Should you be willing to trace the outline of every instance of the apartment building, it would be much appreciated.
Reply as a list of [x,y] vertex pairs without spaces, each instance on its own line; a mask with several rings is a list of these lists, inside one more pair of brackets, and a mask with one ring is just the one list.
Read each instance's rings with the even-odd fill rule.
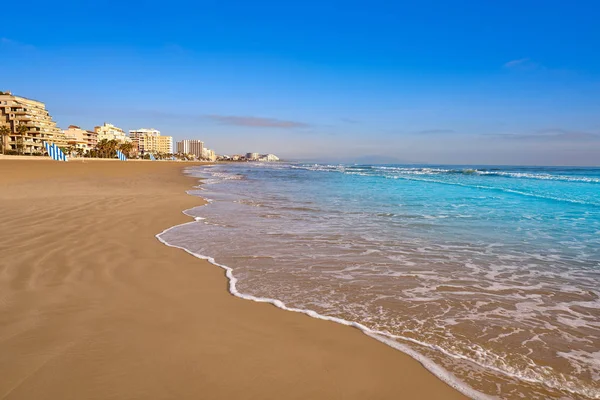
[[170,136],[162,136],[159,130],[142,128],[143,129],[132,130],[129,132],[129,136],[139,154],[155,154],[160,153],[169,154],[173,154],[173,138]]
[[258,161],[271,162],[281,160],[276,155],[272,154],[264,154],[266,155],[261,155],[258,159]]
[[197,140],[184,140],[177,142],[177,153],[184,154],[192,154],[198,158],[202,158],[204,147],[204,142]]
[[90,149],[94,149],[96,146],[98,141],[97,137],[97,133],[95,131],[91,131],[87,130],[86,129],[88,146]]
[[93,129],[97,136],[97,141],[105,140],[116,140],[121,143],[131,142],[131,140],[123,130],[109,123],[105,123],[101,126],[97,126]]
[[[14,95],[10,92],[0,92],[0,126],[7,126],[10,130],[9,135],[4,137],[4,150],[18,150],[26,154],[45,153],[44,142],[54,143],[60,146],[67,146],[65,137],[62,131],[57,127],[55,122],[47,111],[44,103],[34,100]],[[22,135],[17,131],[20,125],[26,126],[27,130]]]
[[215,161],[216,159],[216,154],[213,150],[205,148],[204,147],[202,154],[202,159],[210,161]]
[[85,152],[87,152],[95,147],[97,143],[97,135],[95,132],[89,131],[82,129],[78,126],[74,125],[70,125],[67,129],[63,131],[69,146],[73,146],[77,149],[81,149]]

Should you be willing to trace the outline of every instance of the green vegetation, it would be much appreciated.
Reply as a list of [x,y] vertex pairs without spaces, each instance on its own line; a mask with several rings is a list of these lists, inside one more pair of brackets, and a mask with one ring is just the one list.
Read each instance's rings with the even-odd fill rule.
[[24,141],[25,135],[29,130],[29,129],[26,125],[22,124],[20,124],[19,126],[18,124],[16,131],[18,135],[17,138],[17,150],[20,156],[23,154],[24,146]]
[[5,154],[5,145],[7,142],[8,135],[12,132],[11,131],[9,127],[5,125],[1,125],[3,126],[0,126],[0,147],[2,151],[2,154]]

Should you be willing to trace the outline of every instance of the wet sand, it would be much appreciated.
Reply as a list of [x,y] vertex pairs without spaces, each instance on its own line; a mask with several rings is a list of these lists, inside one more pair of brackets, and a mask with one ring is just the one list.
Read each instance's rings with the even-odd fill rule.
[[229,294],[224,270],[176,249],[161,244],[154,235],[171,226],[190,221],[181,211],[201,204],[201,199],[184,194],[196,181],[182,174],[183,163],[163,162],[71,161],[65,164],[48,160],[1,160],[0,172],[0,399],[437,399],[465,398],[408,356],[362,334],[359,330],[279,309],[271,305],[242,300]]

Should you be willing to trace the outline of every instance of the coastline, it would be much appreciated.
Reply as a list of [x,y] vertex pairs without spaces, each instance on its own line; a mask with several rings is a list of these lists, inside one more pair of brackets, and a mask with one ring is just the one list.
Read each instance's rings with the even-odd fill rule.
[[438,379],[412,358],[364,335],[359,330],[295,313],[286,313],[268,304],[255,304],[229,295],[224,270],[163,245],[154,236],[159,232],[191,220],[180,211],[201,205],[201,198],[185,194],[197,180],[181,173],[191,163],[140,163],[4,161],[0,161],[0,204],[4,214],[0,245],[5,255],[0,261],[0,375],[0,395],[7,399],[32,398],[358,398],[461,398],[465,397]]

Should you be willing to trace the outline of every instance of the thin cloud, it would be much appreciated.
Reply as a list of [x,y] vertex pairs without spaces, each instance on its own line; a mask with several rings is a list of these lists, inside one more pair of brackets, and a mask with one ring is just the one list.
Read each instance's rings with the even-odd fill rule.
[[248,127],[280,128],[302,128],[310,126],[302,122],[282,120],[272,118],[268,118],[248,116],[236,116],[214,115],[208,115],[205,117],[223,124]]
[[446,134],[455,133],[457,132],[451,129],[430,129],[428,130],[423,130],[416,132],[419,134],[425,134],[423,135],[432,134]]
[[529,58],[523,58],[521,59],[517,59],[509,61],[504,64],[504,67],[508,69],[521,70],[532,70],[544,68],[541,65],[533,61]]

